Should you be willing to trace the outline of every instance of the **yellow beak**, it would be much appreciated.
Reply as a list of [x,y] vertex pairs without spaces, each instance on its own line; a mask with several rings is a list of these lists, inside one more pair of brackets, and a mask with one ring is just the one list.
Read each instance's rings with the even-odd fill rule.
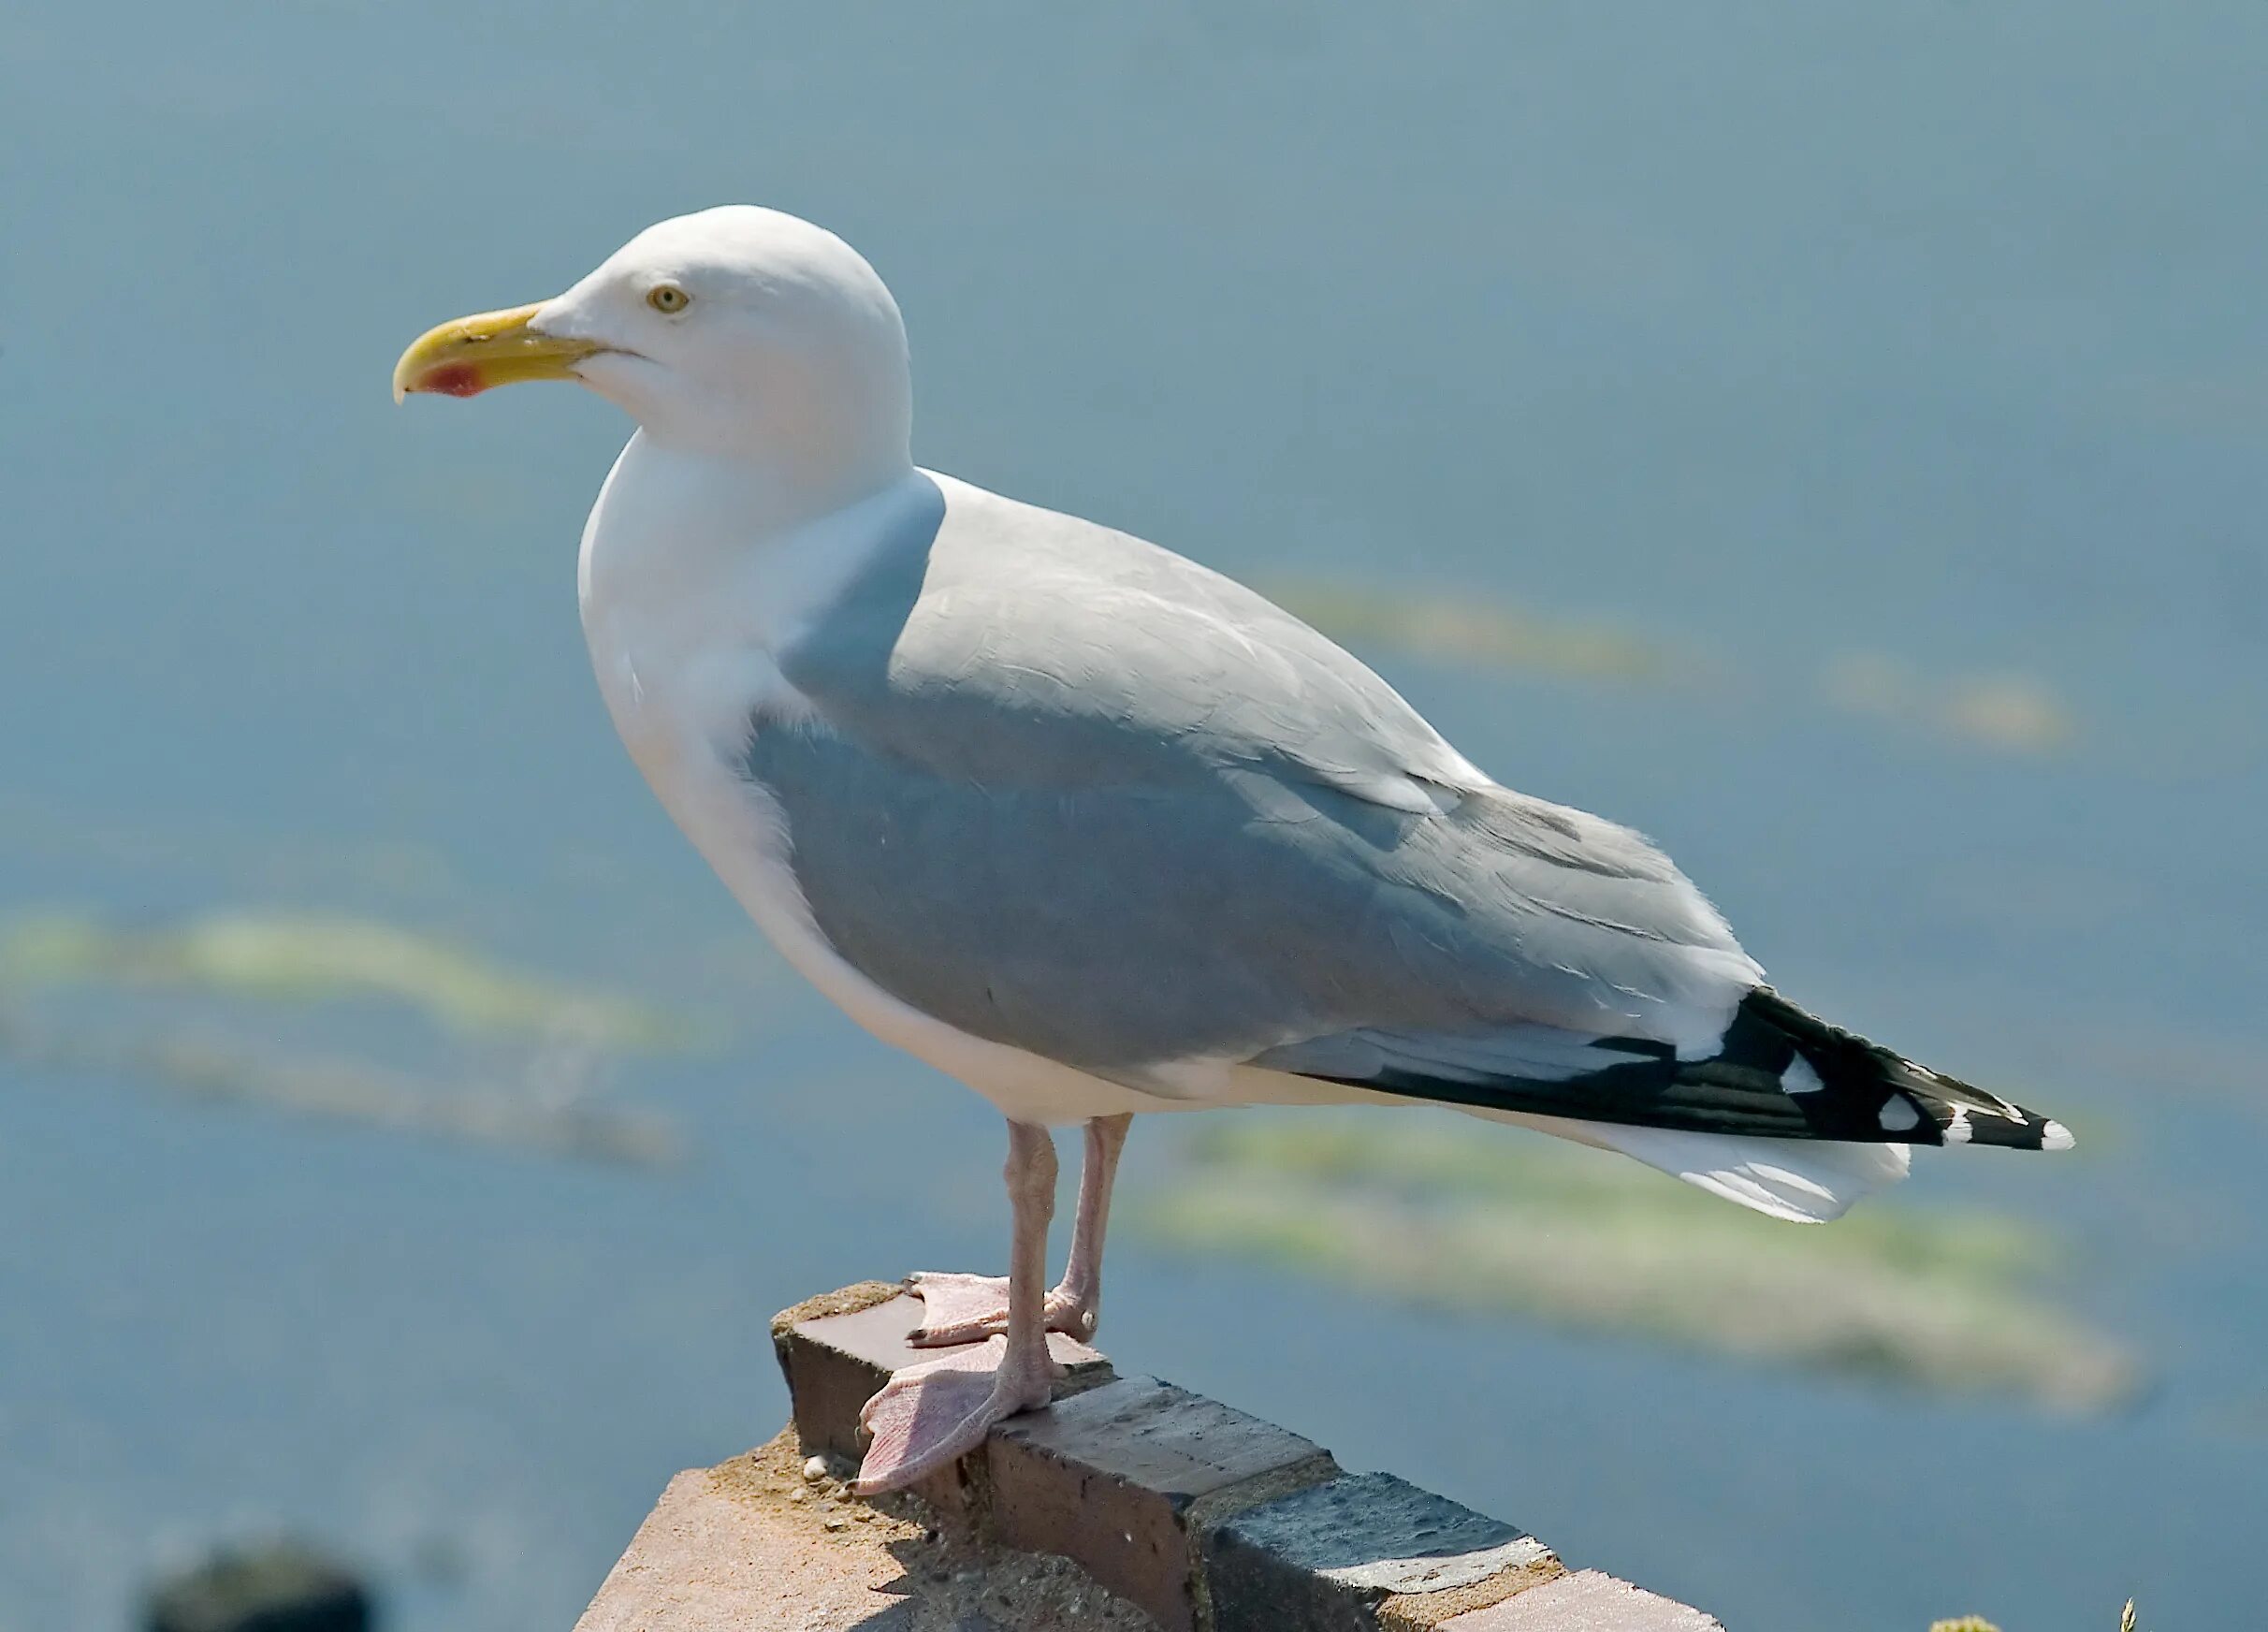
[[397,402],[412,392],[432,392],[466,398],[496,386],[533,380],[567,380],[575,378],[574,363],[607,348],[592,341],[559,337],[532,331],[527,327],[545,303],[460,317],[426,332],[402,354],[393,372],[393,392]]

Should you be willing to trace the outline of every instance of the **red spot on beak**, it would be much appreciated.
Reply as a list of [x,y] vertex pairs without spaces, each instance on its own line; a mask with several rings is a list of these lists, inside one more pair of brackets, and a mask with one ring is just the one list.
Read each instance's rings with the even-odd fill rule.
[[477,394],[487,387],[478,369],[471,363],[455,362],[443,365],[429,372],[417,381],[414,390],[425,392],[439,393],[459,398],[467,398]]

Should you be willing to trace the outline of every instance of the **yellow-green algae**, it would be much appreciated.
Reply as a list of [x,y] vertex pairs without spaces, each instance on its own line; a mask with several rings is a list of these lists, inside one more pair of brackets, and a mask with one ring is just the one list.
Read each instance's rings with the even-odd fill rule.
[[[2000,1632],[1999,1626],[1981,1616],[1970,1615],[1932,1622],[1929,1632]],[[2119,1632],[2137,1632],[2135,1603],[2130,1599],[2125,1603],[2119,1621]]]
[[545,1082],[543,1061],[533,1062],[519,1084],[484,1076],[432,1083],[365,1060],[277,1049],[196,1027],[172,1027],[128,1035],[49,1029],[0,1013],[0,1057],[51,1071],[96,1071],[167,1089],[197,1101],[255,1105],[293,1115],[458,1142],[502,1146],[542,1156],[662,1168],[683,1159],[683,1142],[671,1119],[657,1111],[602,1103],[583,1094],[575,1082]]
[[236,911],[219,911],[149,926],[117,926],[87,913],[59,912],[18,917],[0,926],[0,984],[21,987],[69,984],[181,988],[219,996],[303,1003],[361,997],[395,1000],[460,1031],[525,1034],[621,1049],[649,1049],[681,1045],[692,1035],[686,1023],[645,1003],[516,970],[445,940],[379,921],[339,914]]
[[[1759,677],[1636,628],[1543,614],[1470,598],[1399,593],[1380,586],[1294,578],[1272,580],[1264,587],[1286,607],[1323,633],[1352,645],[1393,649],[1438,663],[1533,671],[1572,679],[1628,684],[1656,684],[1705,675],[1753,690]],[[2068,750],[2078,731],[2067,704],[2042,678],[2015,672],[1940,674],[1877,652],[1850,652],[1829,661],[1815,690],[1820,700],[1839,710],[2006,754],[2046,757]]]
[[1336,640],[1392,648],[1445,663],[1531,669],[1580,678],[1648,681],[1691,665],[1681,653],[1629,630],[1603,624],[1546,617],[1469,598],[1400,596],[1375,587],[1336,584],[1312,579],[1277,579],[1264,586],[1291,613]]
[[1519,1313],[1577,1329],[1630,1333],[1701,1349],[1950,1391],[2017,1392],[2063,1408],[2103,1409],[2127,1398],[2137,1379],[2129,1356],[2040,1300],[2029,1288],[2054,1262],[2042,1233],[2005,1217],[1873,1201],[1829,1227],[1795,1226],[1758,1217],[1618,1157],[1478,1124],[1398,1114],[1220,1116],[1192,1134],[1171,1188],[1136,1203],[1137,1228],[1170,1246],[1232,1252],[1420,1304]]
[[1979,747],[2012,754],[2047,756],[2068,750],[2077,734],[2076,723],[2065,704],[2040,678],[2017,673],[1926,673],[1881,653],[1854,652],[1839,657],[1824,671],[1822,693],[1841,709],[1923,728]]

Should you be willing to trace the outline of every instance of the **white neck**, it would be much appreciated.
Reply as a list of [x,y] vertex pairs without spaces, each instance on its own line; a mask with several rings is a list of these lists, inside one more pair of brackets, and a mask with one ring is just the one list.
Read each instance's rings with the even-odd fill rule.
[[[815,471],[782,450],[712,452],[640,429],[624,447],[594,503],[585,539],[586,548],[602,525],[620,529],[638,537],[641,570],[673,557],[714,549],[738,554],[760,548],[899,488],[915,472],[903,449]],[[645,525],[647,517],[669,519],[665,535]]]
[[650,661],[663,646],[678,653],[718,645],[773,652],[839,591],[913,504],[935,502],[932,490],[909,462],[871,483],[865,491],[832,505],[760,461],[679,452],[641,431],[624,447],[585,527],[579,568],[579,593],[586,631],[595,646],[640,648]]
[[762,506],[749,519],[771,527],[791,526],[847,506],[901,478],[909,468],[910,398],[901,373],[896,379],[859,383],[832,377],[798,389],[779,380],[724,403],[698,394],[686,401],[642,401],[630,390],[613,393],[633,410],[641,427],[630,448],[655,461],[673,460],[683,470],[705,469],[735,488],[742,503]]

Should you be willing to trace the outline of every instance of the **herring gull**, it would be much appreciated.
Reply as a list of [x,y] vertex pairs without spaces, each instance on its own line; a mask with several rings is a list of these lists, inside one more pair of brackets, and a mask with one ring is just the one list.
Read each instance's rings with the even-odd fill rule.
[[[638,426],[603,484],[580,541],[580,611],[604,704],[652,791],[786,960],[859,1024],[990,1099],[1010,1122],[1010,1275],[915,1276],[926,1313],[915,1340],[959,1352],[900,1373],[868,1404],[863,1490],[901,1488],[978,1446],[993,1422],[1050,1397],[1049,1331],[1093,1333],[1112,1174],[1133,1114],[1258,1104],[1433,1103],[1620,1151],[1737,1203],[1788,1221],[1823,1222],[1908,1171],[1911,1145],[2069,1146],[2061,1125],[1825,1023],[1777,994],[1708,901],[1663,853],[1629,828],[1508,789],[1472,765],[1364,663],[1249,589],[1151,543],[913,465],[909,349],[897,305],[869,264],[834,234],[782,212],[730,205],[655,225],[557,299],[446,323],[415,341],[397,365],[395,391],[469,395],[516,380],[573,379],[626,410]],[[1044,1264],[1056,1173],[1051,1126],[1083,1123],[1086,1152],[1067,1274],[1046,1290]]]

